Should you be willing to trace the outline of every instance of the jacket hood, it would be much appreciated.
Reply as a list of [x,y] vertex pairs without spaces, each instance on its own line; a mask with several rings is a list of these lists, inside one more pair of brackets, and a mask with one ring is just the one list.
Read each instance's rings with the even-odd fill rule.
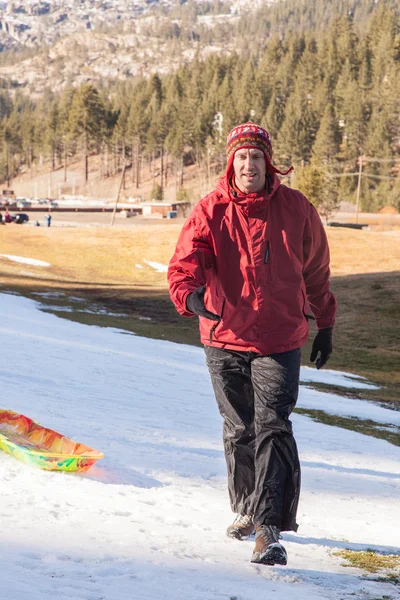
[[237,198],[245,198],[252,199],[263,197],[272,196],[276,191],[280,184],[280,181],[277,174],[286,175],[292,171],[295,167],[291,166],[287,171],[281,171],[271,163],[268,156],[264,151],[265,161],[266,159],[267,172],[272,180],[272,185],[269,190],[265,189],[260,192],[248,194],[241,193],[234,190],[231,183],[234,172],[233,164],[235,152],[229,157],[226,169],[225,174],[219,181],[216,188],[218,192],[228,199],[233,200]]
[[266,188],[259,192],[247,194],[237,192],[232,185],[233,167],[228,165],[225,175],[218,181],[216,188],[217,193],[221,194],[225,198],[232,201],[245,198],[254,200],[262,198],[262,199],[273,196],[281,184],[279,177],[275,173],[271,173],[272,178],[272,189],[268,192]]

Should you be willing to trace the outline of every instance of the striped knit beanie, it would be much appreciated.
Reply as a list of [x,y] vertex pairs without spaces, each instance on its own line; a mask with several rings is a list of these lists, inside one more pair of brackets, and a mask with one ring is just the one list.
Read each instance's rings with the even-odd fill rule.
[[270,162],[273,153],[271,139],[269,133],[262,127],[250,121],[244,124],[239,125],[232,129],[228,135],[226,148],[227,160],[240,148],[258,148],[263,151],[269,160]]
[[293,167],[283,172],[276,168],[271,162],[273,154],[272,144],[270,136],[267,130],[249,120],[247,123],[234,127],[228,135],[227,139],[226,152],[228,164],[227,165],[227,173],[230,174],[233,167],[233,161],[235,152],[241,148],[257,148],[263,151],[266,159],[267,167],[267,171],[271,173],[277,173],[281,175],[286,175],[293,170]]

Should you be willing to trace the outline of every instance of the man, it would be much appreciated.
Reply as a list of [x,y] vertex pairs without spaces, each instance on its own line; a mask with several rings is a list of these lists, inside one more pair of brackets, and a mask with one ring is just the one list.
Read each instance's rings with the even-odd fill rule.
[[171,297],[179,313],[185,316],[199,315],[201,336],[218,406],[223,419],[223,434],[231,508],[238,516],[227,532],[227,536],[241,540],[256,531],[252,562],[271,565],[287,563],[286,550],[279,541],[281,531],[297,530],[296,515],[300,489],[300,465],[290,417],[298,396],[301,346],[307,342],[309,311],[313,312],[319,331],[314,340],[310,359],[319,369],[325,365],[332,351],[332,331],[336,310],[336,301],[329,288],[329,250],[323,226],[315,209],[302,194],[281,184],[277,174],[281,172],[271,164],[272,146],[268,131],[250,122],[233,128],[227,139],[227,170],[215,189],[197,204],[182,229],[168,272]]

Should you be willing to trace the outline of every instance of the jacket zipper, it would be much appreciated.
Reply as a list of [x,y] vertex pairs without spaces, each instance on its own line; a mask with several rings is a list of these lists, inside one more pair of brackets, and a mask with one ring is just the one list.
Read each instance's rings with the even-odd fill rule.
[[269,241],[267,241],[267,245],[265,254],[264,259],[264,264],[268,264],[270,256],[270,245]]

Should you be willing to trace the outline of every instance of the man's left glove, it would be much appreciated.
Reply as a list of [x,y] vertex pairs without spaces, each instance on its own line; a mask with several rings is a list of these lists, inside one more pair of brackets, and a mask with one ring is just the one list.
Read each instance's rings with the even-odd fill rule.
[[202,285],[204,286],[199,287],[193,292],[189,294],[186,300],[186,306],[189,311],[193,313],[211,320],[218,321],[222,320],[220,316],[207,310],[204,303],[204,297],[206,289],[206,285]]
[[332,352],[332,327],[323,329],[318,332],[313,342],[310,358],[310,361],[313,362],[316,360],[316,368],[321,369],[327,362]]

